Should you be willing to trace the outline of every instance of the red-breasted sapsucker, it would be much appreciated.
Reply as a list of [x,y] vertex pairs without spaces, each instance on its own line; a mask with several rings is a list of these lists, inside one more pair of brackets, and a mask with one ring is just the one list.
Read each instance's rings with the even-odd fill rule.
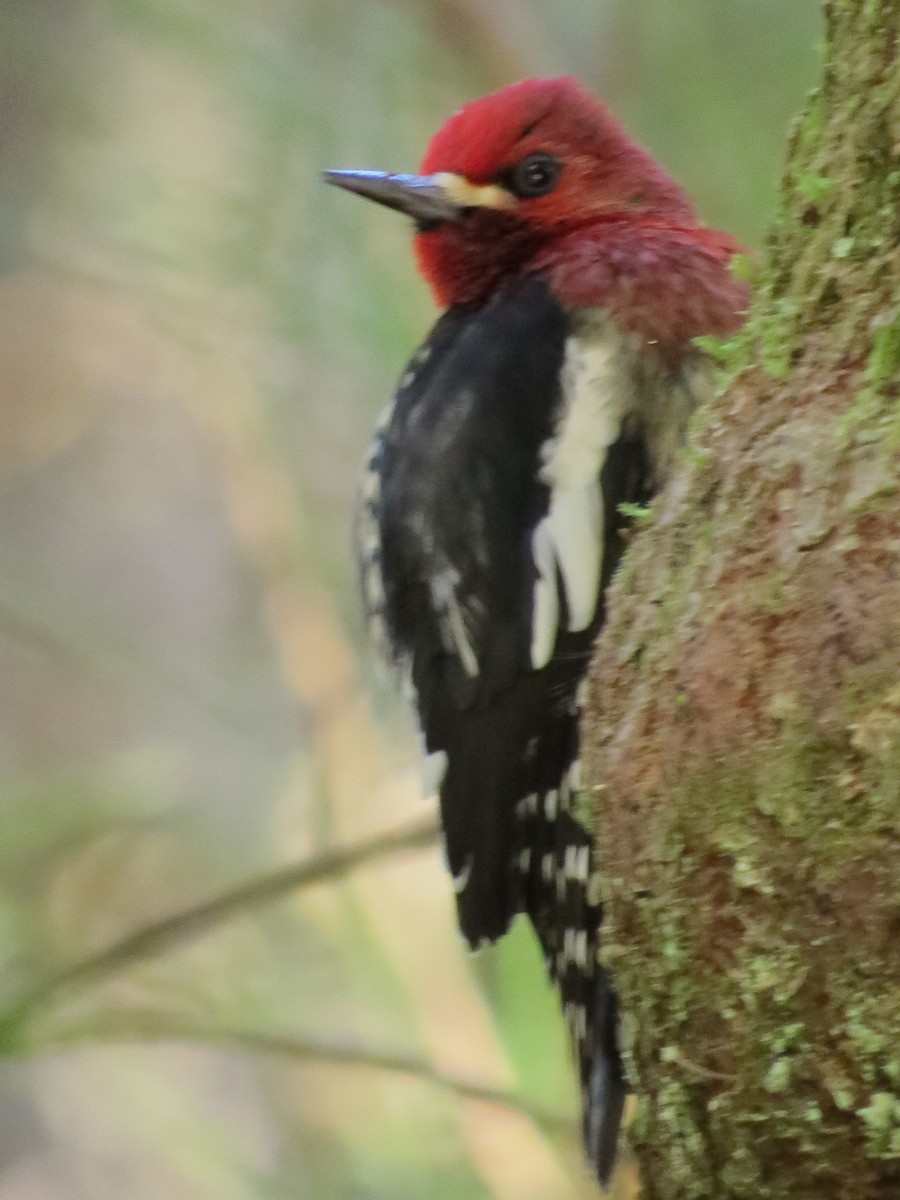
[[604,592],[623,550],[624,505],[645,503],[664,482],[709,378],[709,366],[694,337],[728,334],[739,325],[747,294],[728,269],[736,241],[699,224],[685,192],[575,79],[528,79],[464,107],[432,139],[418,176],[366,171],[327,171],[326,180],[413,217],[418,265],[444,312],[403,373],[390,411],[377,431],[364,484],[359,545],[364,596],[375,634],[412,682],[427,753],[437,774],[442,828],[462,932],[472,948],[501,936],[516,913],[525,912],[534,926],[568,1022],[581,1081],[585,1148],[602,1184],[611,1176],[626,1087],[618,1050],[615,996],[598,956],[600,913],[592,837],[579,802],[579,690],[604,613]]

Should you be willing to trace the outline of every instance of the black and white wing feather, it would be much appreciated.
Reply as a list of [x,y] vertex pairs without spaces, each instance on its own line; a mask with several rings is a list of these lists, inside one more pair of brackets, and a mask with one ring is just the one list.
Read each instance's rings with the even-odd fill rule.
[[506,290],[482,309],[452,308],[440,319],[404,374],[391,414],[375,439],[364,491],[361,545],[365,599],[379,639],[410,674],[428,752],[446,764],[439,794],[448,862],[456,883],[461,928],[472,945],[498,936],[525,905],[522,866],[528,843],[515,828],[526,800],[559,781],[576,753],[575,695],[602,612],[602,592],[620,551],[620,501],[644,498],[647,465],[640,433],[624,434],[630,397],[622,370],[620,342],[600,330],[583,340],[542,281],[533,278]]
[[502,935],[516,912],[527,912],[539,937],[550,974],[559,988],[576,1052],[584,1095],[586,1144],[602,1180],[610,1173],[626,1088],[616,1045],[615,997],[598,959],[600,913],[591,831],[579,818],[578,692],[603,615],[605,589],[623,549],[622,502],[645,503],[661,473],[652,428],[671,429],[656,409],[676,397],[686,423],[692,397],[673,380],[649,376],[640,353],[603,313],[566,314],[540,279],[530,278],[507,288],[481,308],[453,307],[441,317],[403,375],[392,409],[376,435],[364,484],[360,534],[363,591],[377,639],[412,682],[427,752],[440,764],[441,822],[462,932],[473,947]]

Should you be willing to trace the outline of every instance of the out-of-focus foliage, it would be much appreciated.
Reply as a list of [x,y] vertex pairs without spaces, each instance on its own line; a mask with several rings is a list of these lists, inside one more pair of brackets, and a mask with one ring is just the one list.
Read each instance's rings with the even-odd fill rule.
[[321,166],[414,166],[431,132],[461,101],[523,74],[574,71],[594,86],[692,191],[706,217],[758,245],[774,193],[787,119],[815,72],[816,3],[778,0],[533,0],[31,0],[0,6],[0,812],[0,998],[5,1065],[0,1076],[0,1200],[300,1197],[535,1200],[593,1194],[580,1169],[574,1130],[372,1065],[310,1060],[294,1051],[323,1038],[346,1054],[406,1053],[447,1076],[508,1091],[551,1118],[575,1113],[563,1036],[526,929],[474,962],[461,951],[437,849],[395,856],[230,920],[177,948],[41,994],[30,991],[63,966],[250,876],[423,817],[411,730],[391,688],[373,677],[362,651],[348,534],[357,461],[395,375],[434,313],[413,271],[402,221],[319,185]]

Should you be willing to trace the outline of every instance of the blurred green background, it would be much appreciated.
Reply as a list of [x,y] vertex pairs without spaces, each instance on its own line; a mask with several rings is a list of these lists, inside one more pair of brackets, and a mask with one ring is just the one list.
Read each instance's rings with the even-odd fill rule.
[[[704,216],[758,249],[773,205],[788,121],[816,76],[819,29],[816,0],[45,0],[5,0],[0,10],[0,1047],[0,1200],[230,1200],[313,1197],[317,1200],[564,1200],[593,1194],[578,1159],[572,1086],[559,1019],[525,929],[474,961],[462,952],[437,848],[391,857],[231,920],[166,952],[34,994],[41,981],[146,924],[254,876],[424,817],[409,715],[366,658],[350,550],[352,498],[363,447],[403,363],[435,315],[414,270],[402,220],[319,184],[321,167],[414,168],[432,131],[463,101],[526,74],[574,72],[591,84],[692,191]],[[386,1052],[406,1054],[441,1075],[507,1091],[545,1119],[368,1061]],[[627,1170],[617,1195],[633,1194]]]

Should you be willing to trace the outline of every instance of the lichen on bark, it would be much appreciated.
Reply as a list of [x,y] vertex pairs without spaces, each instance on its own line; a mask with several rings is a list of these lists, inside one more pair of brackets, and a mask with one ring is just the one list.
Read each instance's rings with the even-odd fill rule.
[[604,942],[622,997],[626,1052],[640,1107],[633,1131],[650,1200],[731,1197],[864,1200],[900,1195],[900,325],[900,0],[836,0],[826,7],[824,78],[793,130],[780,203],[747,325],[739,337],[721,349],[728,385],[700,420],[680,471],[635,542],[614,585],[608,622],[595,654],[586,731],[586,778],[597,806],[598,852],[606,880]]

